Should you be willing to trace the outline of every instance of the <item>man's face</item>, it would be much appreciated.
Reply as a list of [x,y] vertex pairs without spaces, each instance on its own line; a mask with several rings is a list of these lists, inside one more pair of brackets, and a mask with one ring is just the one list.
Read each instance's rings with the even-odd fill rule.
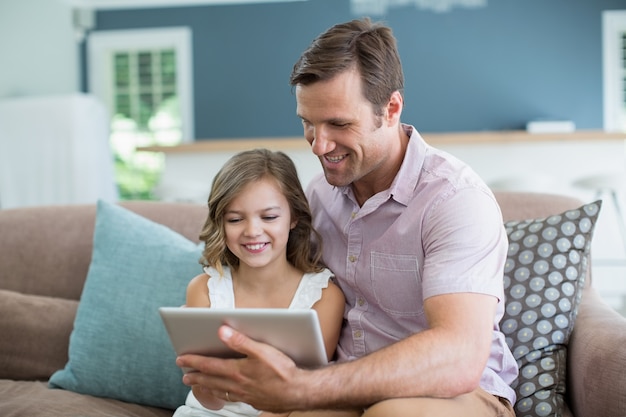
[[319,157],[327,180],[331,185],[344,186],[359,182],[375,182],[378,171],[388,158],[390,133],[392,129],[385,123],[385,115],[377,116],[372,105],[363,95],[361,78],[356,70],[347,70],[326,81],[319,81],[309,85],[296,85],[297,114],[302,120],[305,138],[311,145],[313,153]]

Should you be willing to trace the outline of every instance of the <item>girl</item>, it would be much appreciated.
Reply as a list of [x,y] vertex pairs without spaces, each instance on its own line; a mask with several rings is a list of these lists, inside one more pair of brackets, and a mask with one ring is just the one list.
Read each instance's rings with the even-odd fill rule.
[[[311,213],[294,165],[285,153],[258,149],[239,153],[226,162],[214,179],[208,202],[209,214],[199,237],[206,244],[201,259],[205,273],[194,277],[188,286],[186,305],[190,307],[247,308],[314,308],[318,314],[329,361],[334,353],[341,328],[345,299],[339,288],[330,281],[332,273],[320,265],[321,251],[320,236],[312,226]],[[188,396],[185,404],[176,410],[174,417],[245,416],[278,416],[271,413],[259,411],[247,404],[239,402],[227,402],[207,396],[194,386]]]

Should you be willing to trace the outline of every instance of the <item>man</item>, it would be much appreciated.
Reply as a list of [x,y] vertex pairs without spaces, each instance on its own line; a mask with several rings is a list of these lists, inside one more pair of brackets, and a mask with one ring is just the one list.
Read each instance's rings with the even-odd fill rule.
[[185,384],[200,386],[208,403],[212,397],[246,402],[259,409],[305,416],[513,416],[514,393],[509,385],[517,375],[517,366],[497,325],[504,311],[503,271],[508,246],[499,208],[491,192],[471,169],[454,158],[427,145],[413,127],[399,122],[403,107],[403,75],[396,42],[389,28],[364,19],[336,25],[319,36],[298,60],[291,75],[304,134],[321,163],[325,174],[313,180],[307,190],[317,230],[323,235],[324,262],[334,272],[346,298],[345,322],[337,352],[337,363],[317,370],[298,369],[291,360],[268,345],[257,343],[225,326],[219,333],[225,343],[249,357],[231,361],[187,355],[178,359],[179,366],[189,366],[201,372],[184,376]]

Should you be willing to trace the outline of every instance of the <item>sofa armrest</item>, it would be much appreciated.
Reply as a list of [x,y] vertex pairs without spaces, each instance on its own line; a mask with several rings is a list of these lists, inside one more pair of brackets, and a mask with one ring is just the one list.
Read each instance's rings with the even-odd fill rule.
[[593,287],[588,287],[584,289],[578,316],[569,342],[568,375],[569,403],[575,416],[626,416],[626,348],[626,319],[620,315],[603,301]]

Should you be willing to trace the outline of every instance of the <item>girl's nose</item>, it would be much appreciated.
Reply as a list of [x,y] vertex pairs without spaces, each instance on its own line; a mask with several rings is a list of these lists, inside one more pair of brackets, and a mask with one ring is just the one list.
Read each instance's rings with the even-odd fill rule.
[[246,223],[246,226],[244,232],[245,236],[252,237],[260,235],[262,233],[262,229],[260,226],[259,222],[255,220],[251,220]]

